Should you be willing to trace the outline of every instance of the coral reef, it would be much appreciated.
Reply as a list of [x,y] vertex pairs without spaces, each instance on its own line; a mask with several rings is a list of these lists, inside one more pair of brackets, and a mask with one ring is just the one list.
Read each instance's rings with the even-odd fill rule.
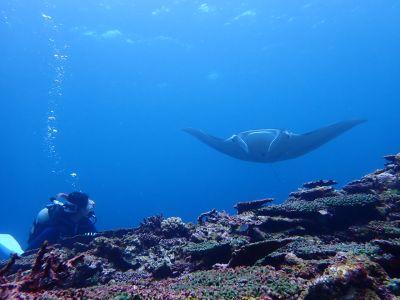
[[234,206],[236,210],[237,209],[238,214],[244,213],[244,212],[258,209],[262,207],[266,204],[271,202],[274,200],[271,198],[265,198],[267,199],[255,200],[256,201],[240,202],[238,203]]
[[45,244],[37,251],[26,252],[22,257],[14,257],[0,264],[0,299],[14,298],[25,299],[245,299],[399,299],[400,293],[400,154],[386,156],[385,167],[348,184],[342,189],[334,189],[334,180],[320,180],[306,183],[282,204],[271,204],[271,199],[237,203],[238,215],[232,215],[214,209],[199,216],[197,224],[185,223],[178,217],[166,218],[158,216],[146,218],[137,228],[106,231],[94,236],[77,236],[63,240],[61,244],[49,246]]
[[17,298],[19,294],[27,293],[33,296],[41,291],[48,290],[56,287],[63,288],[79,286],[79,282],[84,279],[85,272],[81,272],[80,266],[83,262],[85,255],[81,254],[69,259],[63,259],[63,253],[55,249],[49,248],[45,242],[37,253],[30,271],[22,273],[18,272],[12,275],[6,276],[18,257],[13,256],[4,268],[0,271],[0,299],[13,298]]

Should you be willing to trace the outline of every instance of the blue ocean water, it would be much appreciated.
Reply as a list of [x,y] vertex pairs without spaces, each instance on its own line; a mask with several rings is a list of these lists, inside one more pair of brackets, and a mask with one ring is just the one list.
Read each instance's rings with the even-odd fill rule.
[[[215,208],[232,212],[235,202],[273,197],[279,202],[306,180],[334,178],[342,185],[382,166],[382,155],[398,152],[400,141],[398,116],[400,107],[400,1],[338,0],[286,1],[206,1],[186,0],[164,1],[95,0],[81,1],[73,0],[45,1],[2,0],[0,4],[0,85],[1,97],[0,124],[2,129],[0,155],[1,205],[0,232],[12,234],[24,245],[33,218],[53,194],[79,189],[87,192],[96,201],[99,230],[135,226],[143,217],[161,213],[167,216],[180,216],[186,221],[192,221],[202,212]],[[283,128],[302,133],[339,121],[364,117],[368,122],[355,128],[319,149],[300,158],[273,164],[258,164],[236,160],[203,145],[181,130],[186,127],[200,128],[216,136],[228,137],[237,132],[261,128]]]

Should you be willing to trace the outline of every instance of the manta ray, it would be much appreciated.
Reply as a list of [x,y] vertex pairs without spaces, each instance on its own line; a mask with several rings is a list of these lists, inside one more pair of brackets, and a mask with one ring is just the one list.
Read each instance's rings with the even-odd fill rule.
[[208,134],[200,130],[189,128],[182,129],[186,132],[190,134],[209,146],[225,154],[240,160],[263,163],[270,163],[292,159],[299,157],[316,149],[359,124],[365,122],[365,120],[350,120],[340,122],[303,134],[297,134],[287,130],[277,129],[265,129],[251,130],[235,134],[225,140]]

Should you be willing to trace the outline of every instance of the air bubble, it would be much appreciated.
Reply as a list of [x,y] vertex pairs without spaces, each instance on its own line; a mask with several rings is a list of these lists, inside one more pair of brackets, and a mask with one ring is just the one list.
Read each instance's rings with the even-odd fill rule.
[[[71,187],[77,189],[78,187],[79,180],[77,172],[71,172],[65,167],[60,153],[58,147],[58,139],[60,132],[58,121],[59,107],[63,100],[63,89],[65,74],[65,65],[68,61],[68,57],[66,50],[70,47],[64,43],[66,42],[59,40],[60,32],[62,30],[62,26],[55,21],[55,19],[48,14],[42,13],[41,15],[49,34],[47,40],[52,54],[51,55],[49,65],[54,73],[50,88],[48,92],[48,109],[46,122],[47,128],[44,138],[45,141],[46,151],[52,166],[50,171],[54,176],[58,176],[71,185]],[[51,5],[49,5],[48,1],[45,1],[45,9],[51,9]]]

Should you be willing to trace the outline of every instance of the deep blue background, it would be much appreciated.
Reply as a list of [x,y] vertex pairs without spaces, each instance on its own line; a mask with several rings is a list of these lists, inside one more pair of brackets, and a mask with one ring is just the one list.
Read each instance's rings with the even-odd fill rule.
[[[343,184],[381,166],[383,155],[399,151],[400,137],[398,126],[400,83],[400,1],[332,0],[300,1],[116,1],[5,1],[0,2],[0,115],[1,137],[0,160],[1,203],[0,232],[13,234],[24,244],[32,219],[50,196],[61,191],[72,191],[70,172],[78,172],[78,185],[97,201],[98,226],[102,229],[136,225],[143,217],[154,214],[175,215],[191,220],[204,211],[214,208],[231,211],[235,202],[272,196],[281,201],[305,181],[320,178],[334,178]],[[195,127],[221,137],[227,137],[236,132],[260,128],[285,128],[300,133],[349,118],[365,118],[369,121],[314,152],[295,160],[269,165],[242,162],[223,155],[203,145],[180,130],[185,127]],[[48,144],[45,139],[51,89],[59,61],[54,60],[54,45],[69,57],[65,62],[65,79],[62,83],[63,95],[54,99],[58,103],[57,116],[59,133],[55,142],[62,164],[55,167],[53,159],[48,157]]]

